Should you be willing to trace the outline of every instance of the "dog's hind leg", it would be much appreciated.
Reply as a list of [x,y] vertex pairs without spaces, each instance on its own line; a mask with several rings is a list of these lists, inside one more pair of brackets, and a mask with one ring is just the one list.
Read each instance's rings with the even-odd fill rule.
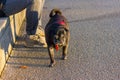
[[54,54],[54,48],[52,47],[48,47],[48,50],[50,58],[50,63],[49,67],[53,67],[55,65]]

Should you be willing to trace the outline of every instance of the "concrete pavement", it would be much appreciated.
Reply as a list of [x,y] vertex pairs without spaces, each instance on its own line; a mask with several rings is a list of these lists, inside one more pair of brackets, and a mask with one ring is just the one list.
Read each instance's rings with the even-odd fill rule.
[[[22,42],[22,38],[19,38],[18,42],[16,44],[8,61],[2,76],[0,80],[120,80],[120,8],[120,0],[68,0],[46,0],[44,7],[43,21],[43,25],[44,27],[49,18],[48,15],[51,9],[56,7],[62,9],[63,13],[67,18],[69,22],[70,26],[71,37],[70,42],[69,50],[68,59],[64,61],[60,59],[61,55],[60,53],[56,53],[55,59],[56,58],[57,63],[55,67],[51,68],[48,67],[49,61],[49,57],[46,48],[24,48]],[[21,68],[21,66],[26,66],[25,68]]]

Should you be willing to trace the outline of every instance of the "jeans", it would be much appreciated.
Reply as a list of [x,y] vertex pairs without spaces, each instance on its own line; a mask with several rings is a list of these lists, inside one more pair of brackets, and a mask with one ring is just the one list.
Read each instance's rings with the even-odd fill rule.
[[6,0],[6,2],[3,7],[3,12],[8,16],[12,15],[21,11],[26,8],[26,33],[29,35],[34,35],[36,32],[37,27],[40,22],[41,24],[41,20],[42,16],[41,17],[44,1],[45,0]]

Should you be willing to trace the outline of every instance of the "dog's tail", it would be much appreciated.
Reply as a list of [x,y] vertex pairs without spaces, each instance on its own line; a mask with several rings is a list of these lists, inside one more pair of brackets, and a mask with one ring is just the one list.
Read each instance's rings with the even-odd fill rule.
[[50,12],[49,16],[50,18],[54,16],[55,15],[61,15],[63,13],[58,9],[54,9]]

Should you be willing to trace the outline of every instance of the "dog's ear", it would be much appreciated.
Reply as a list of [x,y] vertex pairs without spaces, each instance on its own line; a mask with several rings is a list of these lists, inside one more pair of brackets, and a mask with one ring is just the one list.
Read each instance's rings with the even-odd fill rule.
[[51,10],[51,11],[49,15],[50,18],[57,14],[60,15],[62,15],[62,12],[58,9],[55,9]]

